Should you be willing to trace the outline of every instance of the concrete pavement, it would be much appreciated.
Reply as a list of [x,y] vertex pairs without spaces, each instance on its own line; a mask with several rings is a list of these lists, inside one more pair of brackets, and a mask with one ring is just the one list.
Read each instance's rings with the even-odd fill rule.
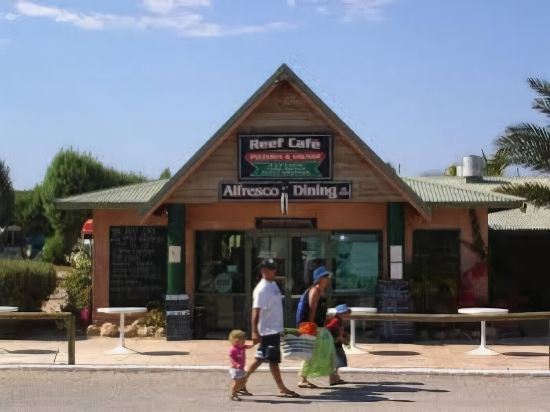
[[[490,348],[501,354],[494,356],[473,356],[465,353],[476,346],[461,344],[403,344],[383,343],[361,344],[357,345],[364,351],[358,354],[348,354],[348,365],[352,369],[387,370],[439,370],[500,372],[519,371],[549,373],[549,346],[516,344],[498,345],[490,345]],[[126,338],[126,346],[136,351],[132,354],[122,355],[108,355],[107,351],[117,346],[118,338],[95,337],[76,341],[76,364],[90,367],[101,365],[116,367],[169,368],[175,367],[225,369],[227,364],[228,341],[223,340],[167,341],[163,339],[141,338]],[[67,364],[67,342],[60,340],[38,340],[0,340],[0,368],[16,367],[20,365],[37,365],[50,366]],[[290,370],[297,369],[301,362],[283,360],[282,367]],[[248,361],[254,356],[254,349],[247,351]]]

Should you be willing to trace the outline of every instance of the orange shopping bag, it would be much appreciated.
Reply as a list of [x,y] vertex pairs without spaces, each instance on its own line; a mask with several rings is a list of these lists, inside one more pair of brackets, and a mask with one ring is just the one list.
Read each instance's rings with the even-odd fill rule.
[[316,336],[317,332],[316,328],[318,328],[316,324],[312,322],[301,322],[299,325],[299,332],[301,335],[304,334],[312,336]]

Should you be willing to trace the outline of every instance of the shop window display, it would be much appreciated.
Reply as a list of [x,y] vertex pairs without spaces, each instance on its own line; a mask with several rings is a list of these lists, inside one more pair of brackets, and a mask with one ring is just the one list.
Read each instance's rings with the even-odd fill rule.
[[333,233],[331,240],[335,265],[335,272],[333,280],[333,288],[335,292],[358,292],[369,295],[375,293],[376,285],[378,280],[380,267],[380,245],[379,234],[375,233],[370,234],[362,233]]
[[219,294],[234,293],[245,293],[244,262],[244,237],[243,233],[237,232],[197,232],[197,249],[198,253],[197,266],[197,276],[196,283],[198,293],[215,293]]

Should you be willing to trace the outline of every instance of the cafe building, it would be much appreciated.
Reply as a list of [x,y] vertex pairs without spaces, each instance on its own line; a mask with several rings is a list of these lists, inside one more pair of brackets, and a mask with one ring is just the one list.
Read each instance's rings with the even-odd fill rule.
[[[331,304],[346,303],[351,306],[379,306],[380,285],[415,280],[411,292],[420,293],[428,311],[456,311],[461,299],[473,305],[486,303],[488,298],[488,278],[484,261],[487,252],[489,211],[520,207],[523,199],[494,192],[470,189],[467,182],[477,180],[475,166],[462,185],[400,176],[372,150],[286,65],[282,65],[196,153],[171,178],[72,196],[58,201],[58,207],[66,209],[87,209],[92,212],[94,229],[93,284],[93,315],[96,322],[108,320],[94,308],[113,306],[141,306],[183,293],[189,296],[190,308],[206,308],[208,333],[221,332],[234,328],[248,329],[252,290],[258,280],[258,262],[269,256],[277,261],[279,286],[284,296],[285,323],[292,326],[297,301],[308,285],[314,268],[322,264],[332,271]],[[403,150],[415,140],[404,136]]]

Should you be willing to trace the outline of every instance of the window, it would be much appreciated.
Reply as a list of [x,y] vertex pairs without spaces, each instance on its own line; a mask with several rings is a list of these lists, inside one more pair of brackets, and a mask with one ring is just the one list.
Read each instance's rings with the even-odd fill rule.
[[374,295],[379,275],[381,250],[380,247],[380,233],[363,233],[337,232],[332,234],[331,239],[331,245],[333,249],[335,266],[333,282],[333,288],[335,292],[359,292]]
[[206,231],[204,232],[197,232],[196,242],[197,258],[196,288],[198,293],[217,293],[221,294],[230,293],[245,293],[244,258],[244,234],[241,232],[230,232]]
[[457,308],[458,283],[460,272],[460,230],[416,230],[413,235],[413,263],[412,272],[409,277],[412,287],[413,297],[415,301],[415,310],[419,312],[432,313],[455,313]]

